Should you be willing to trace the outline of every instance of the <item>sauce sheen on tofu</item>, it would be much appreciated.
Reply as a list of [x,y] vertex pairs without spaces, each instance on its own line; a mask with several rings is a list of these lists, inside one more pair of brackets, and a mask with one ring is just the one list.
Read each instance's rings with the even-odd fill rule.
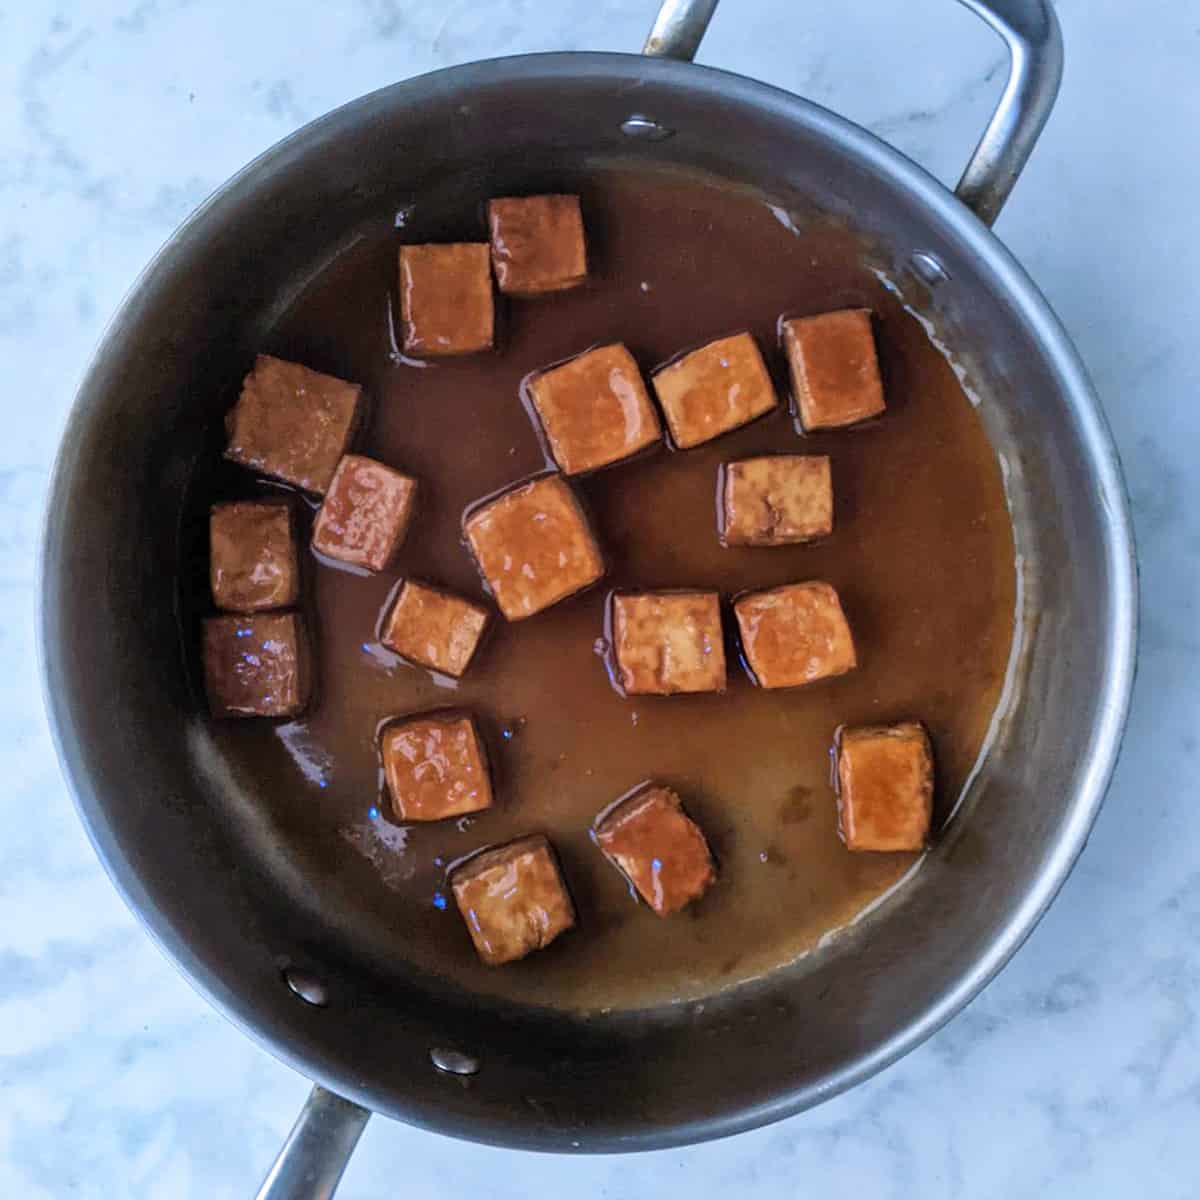
[[385,616],[379,640],[388,649],[411,662],[454,678],[460,677],[470,664],[490,618],[489,611],[484,606],[413,580],[404,580]]
[[723,692],[726,685],[726,665],[719,593],[695,593],[674,591],[657,593],[614,593],[610,598],[607,622],[612,644],[611,656],[614,682],[625,695]]
[[676,448],[687,449],[700,445],[755,420],[775,408],[778,402],[772,381],[753,337],[744,332],[711,342],[680,355],[673,361],[653,373],[652,381]]
[[711,853],[701,830],[683,810],[680,798],[670,789],[649,783],[601,814],[592,832],[597,846],[629,882],[641,899],[659,916],[670,915],[701,897],[717,876]]
[[415,480],[383,464],[356,454],[348,454],[342,458],[313,524],[312,545],[315,551],[349,566],[380,572],[389,565],[406,536],[413,513],[417,488]]
[[540,195],[536,196],[492,198],[487,205],[493,267],[499,291],[520,296],[533,296],[579,286],[587,276],[586,239],[578,195]]
[[[211,760],[271,825],[279,859],[347,933],[344,951],[395,975],[400,995],[411,967],[471,991],[560,1009],[636,1008],[673,998],[702,998],[796,959],[896,885],[917,861],[913,850],[849,850],[841,839],[828,755],[836,731],[922,723],[933,746],[931,836],[935,841],[983,746],[1008,666],[1014,611],[1014,550],[998,463],[951,366],[877,274],[872,250],[837,224],[782,197],[769,203],[797,214],[789,229],[763,198],[689,176],[599,165],[538,178],[543,194],[581,196],[588,272],[579,285],[530,297],[495,292],[494,339],[478,280],[491,252],[486,200],[521,195],[510,175],[488,196],[457,180],[415,203],[399,232],[386,210],[339,259],[321,269],[261,342],[263,352],[358,384],[371,401],[349,450],[418,478],[421,495],[407,535],[387,568],[369,575],[331,568],[309,555],[315,497],[294,501],[305,583],[299,606],[313,641],[317,686],[302,716],[210,722]],[[752,337],[772,387],[748,407],[684,403],[695,445],[640,453],[560,481],[579,505],[549,506],[565,520],[559,539],[506,534],[485,548],[490,570],[512,584],[509,621],[482,581],[462,516],[555,468],[522,401],[522,381],[597,347],[625,345],[656,404],[655,369],[742,330]],[[621,695],[611,685],[605,622],[610,594],[719,595],[725,690]],[[855,426],[798,434],[779,320],[869,309],[886,410]],[[857,667],[801,686],[757,687],[746,670],[733,598],[816,581],[834,589],[852,637]],[[648,780],[676,796],[716,864],[710,881],[699,854],[686,878],[703,892],[660,918],[592,839],[596,816]],[[453,815],[455,779],[472,791],[468,742],[461,777],[409,762],[431,785],[427,820],[399,819],[381,768],[380,731],[398,719],[445,719],[447,709],[469,721],[486,759],[489,805]],[[202,619],[213,612],[207,562],[210,506],[271,494],[249,469],[220,459],[225,434],[214,425],[212,459],[199,464],[180,549],[190,564],[181,617],[199,672]],[[468,330],[434,307],[414,314],[460,355],[405,351],[397,262],[399,244],[479,246],[447,264],[479,320]],[[455,892],[472,855],[542,834],[553,858],[532,852],[527,908],[486,905],[499,967],[483,962]],[[818,478],[751,473],[746,528],[771,544],[721,544],[718,521],[722,467],[779,455],[828,458],[834,523],[827,534]],[[924,792],[909,788],[871,838],[916,844]],[[665,645],[689,645],[686,619],[640,642],[653,681]],[[402,612],[394,651],[381,640],[402,579],[431,589]],[[490,864],[516,876],[521,850]],[[476,612],[491,614],[490,627],[475,647]],[[445,595],[479,607],[462,611],[437,603]],[[580,569],[559,576],[560,553]]]
[[210,584],[214,603],[218,609],[230,612],[245,612],[288,607],[295,605],[300,595],[299,558],[292,507],[284,501],[214,504],[210,516]]
[[472,718],[459,713],[435,713],[399,718],[384,725],[380,733],[380,759],[394,817],[398,822],[446,820],[490,808],[493,797],[486,752]]
[[573,475],[602,468],[645,450],[661,441],[661,428],[635,360],[623,345],[609,345],[590,350],[567,362],[532,376],[524,386],[548,445],[550,454],[564,474]]
[[513,962],[549,945],[554,939],[574,926],[575,915],[569,892],[562,877],[552,846],[543,835],[533,835],[490,848],[455,865],[449,875],[456,902],[481,960],[489,967]]
[[463,531],[484,582],[504,616],[511,622],[528,618],[598,581],[605,567],[595,535],[572,489],[559,475],[546,475],[524,482],[467,510],[463,520]]
[[226,416],[227,443],[224,455],[231,461],[311,493],[324,494],[332,479],[340,459],[358,427],[361,416],[361,386],[312,369],[298,362],[260,354],[243,382],[238,401]]

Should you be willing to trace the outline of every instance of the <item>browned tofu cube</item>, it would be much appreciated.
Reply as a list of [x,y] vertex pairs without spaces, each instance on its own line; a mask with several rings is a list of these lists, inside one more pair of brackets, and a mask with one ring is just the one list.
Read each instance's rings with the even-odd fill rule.
[[464,521],[465,534],[482,576],[504,616],[511,621],[524,619],[596,582],[605,572],[601,553],[584,514],[569,485],[558,475],[546,475],[519,485],[469,512]]
[[436,821],[482,811],[492,806],[493,796],[485,749],[471,716],[455,712],[441,712],[394,720],[386,724],[380,732],[380,750],[385,780],[395,816],[401,822]]
[[235,502],[213,505],[210,515],[210,584],[214,602],[218,608],[234,612],[246,612],[294,606],[299,599],[299,564],[292,509],[288,503],[266,502]]
[[575,924],[574,907],[562,877],[553,848],[543,835],[532,835],[477,853],[453,869],[450,878],[456,901],[481,960],[488,965],[499,965],[521,959],[534,950],[542,949]]
[[829,458],[825,456],[773,455],[730,462],[723,468],[721,484],[721,539],[724,545],[775,546],[808,541],[831,534],[833,525],[833,499]]
[[872,315],[868,309],[854,309],[783,321],[782,332],[800,424],[806,432],[849,426],[879,415],[886,409],[872,328]]
[[299,714],[308,704],[312,690],[311,652],[302,616],[292,612],[210,617],[203,622],[203,654],[206,692],[213,717],[287,717]]
[[405,352],[419,356],[459,355],[490,349],[494,338],[494,309],[488,245],[484,243],[406,245],[400,248],[399,259],[402,340]]
[[927,840],[931,819],[934,782],[932,753],[927,732],[919,722],[905,722],[894,725],[853,728],[840,731],[836,744],[839,831],[848,849],[867,851],[922,850]]
[[727,678],[719,598],[716,592],[643,592],[639,593],[615,593],[610,600],[610,628],[617,675],[621,690],[627,694],[666,694],[724,691]]
[[826,677],[844,674],[857,665],[852,635],[835,589],[825,582],[805,582],[745,594],[735,600],[734,608],[746,661],[758,685],[768,689],[801,686]]
[[585,236],[578,195],[541,195],[537,196],[492,199],[488,206],[492,261],[499,290],[505,293],[530,296],[571,288],[583,282],[587,275]]
[[324,493],[358,425],[361,402],[361,387],[268,355],[258,355],[253,369],[246,377],[237,403],[226,418],[228,441],[225,458],[313,493]]
[[606,856],[623,874],[640,897],[661,917],[671,914],[700,897],[717,876],[712,857],[703,833],[684,811],[678,795],[666,786],[646,785],[601,814],[593,830],[593,839]]
[[387,647],[409,661],[456,678],[465,673],[490,618],[485,608],[466,599],[407,579],[402,585],[384,622],[380,640]]
[[332,559],[371,571],[379,571],[388,566],[406,536],[413,512],[417,489],[416,480],[378,462],[358,455],[346,455],[341,461],[314,522],[312,540],[314,549]]
[[561,365],[534,376],[527,385],[528,395],[539,419],[554,460],[565,474],[572,475],[597,469],[631,456],[661,440],[662,429],[635,361],[624,345],[614,344],[593,349]]
[[681,450],[694,447],[754,420],[775,408],[778,402],[774,387],[753,337],[746,332],[709,343],[653,373],[652,382],[666,418],[674,445]]

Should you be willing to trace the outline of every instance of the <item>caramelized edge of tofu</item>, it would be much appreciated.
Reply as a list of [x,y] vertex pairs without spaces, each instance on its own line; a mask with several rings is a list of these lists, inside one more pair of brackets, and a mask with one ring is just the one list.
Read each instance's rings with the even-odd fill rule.
[[[316,651],[303,611],[299,609],[273,609],[247,613],[218,611],[201,619],[200,672],[200,693],[204,699],[209,716],[214,720],[241,719],[274,720],[291,720],[303,714],[311,707],[317,691]],[[295,652],[295,668],[297,679],[297,704],[280,713],[253,713],[233,709],[223,702],[218,706],[209,685],[210,677],[208,664],[206,627],[215,622],[241,622],[283,618],[291,623]]]
[[[877,316],[872,308],[858,307],[829,310],[825,312],[793,316],[781,315],[777,322],[778,339],[786,361],[794,422],[802,435],[849,429],[877,422],[887,410],[887,398],[883,386],[882,369],[880,365],[876,329]],[[826,423],[806,424],[803,413],[804,393],[809,390],[799,364],[801,354],[794,329],[795,324],[846,313],[865,314],[871,344],[879,393],[879,406],[864,415],[832,424]]]
[[[768,690],[780,690],[813,686],[824,681],[838,678],[859,667],[858,646],[838,590],[825,580],[804,580],[765,588],[745,590],[732,596],[731,603],[737,634],[739,657],[755,686]],[[812,680],[795,684],[769,686],[763,683],[746,644],[744,626],[742,622],[741,605],[747,600],[798,587],[809,587],[815,585],[827,590],[832,594],[848,635],[852,662],[841,671],[824,674]]]
[[[701,898],[717,879],[719,864],[707,836],[701,826],[691,817],[675,789],[652,780],[645,780],[615,799],[597,813],[589,829],[589,838],[611,866],[621,875],[635,901],[660,917],[669,916]],[[601,842],[604,827],[621,816],[622,810],[633,807],[651,793],[662,793],[671,807],[680,813],[696,830],[706,849],[709,869],[707,879],[702,889],[683,904],[663,911],[656,909],[641,893],[636,883],[623,867]]]
[[392,729],[409,724],[434,721],[451,725],[466,720],[472,731],[476,748],[488,790],[488,804],[471,812],[485,812],[496,805],[496,774],[489,748],[475,713],[469,709],[452,706],[387,717],[378,724],[375,737],[376,753],[380,776],[380,794],[389,812],[399,824],[426,824],[438,820],[455,819],[455,816],[421,820],[400,817],[388,778],[383,746],[385,735]]
[[[406,243],[399,246],[395,260],[400,294],[399,331],[401,344],[405,353],[419,359],[450,358],[496,350],[499,335],[497,307],[493,287],[490,240],[485,242],[436,242]],[[483,247],[486,251],[486,280],[490,330],[486,344],[446,347],[417,344],[410,338],[410,327],[415,325],[404,280],[406,260],[415,261],[411,251],[443,246],[458,248],[466,246]]]
[[[451,590],[420,579],[406,577],[398,581],[391,591],[382,608],[375,632],[377,641],[388,651],[404,661],[425,670],[456,679],[461,678],[471,666],[492,626],[494,615],[485,605]],[[470,653],[460,672],[456,673],[407,655],[385,639],[395,613],[406,590],[410,585],[423,591],[458,602],[475,610],[483,615],[483,622]]]
[[[587,227],[583,217],[581,196],[577,193],[541,192],[525,195],[510,195],[491,197],[486,202],[485,211],[493,271],[497,289],[501,294],[520,299],[532,299],[575,288],[586,282],[592,270],[591,255],[588,248]],[[531,200],[573,201],[573,212],[579,219],[579,236],[582,264],[582,271],[547,282],[541,282],[534,286],[521,286],[501,277],[509,273],[510,266],[497,249],[497,227],[504,216],[497,216],[494,206]]]
[[[768,417],[780,408],[780,395],[761,347],[751,331],[743,328],[729,334],[718,336],[679,352],[649,371],[648,375],[653,393],[663,420],[665,435],[671,449],[678,452],[699,448]],[[660,376],[673,371],[686,360],[720,343],[744,339],[748,339],[757,357],[757,361],[763,372],[772,401],[771,405],[737,423],[698,440],[682,440],[677,436],[676,425],[669,403],[659,394],[658,381]]]
[[[586,591],[601,581],[608,572],[608,562],[587,510],[567,476],[559,470],[547,470],[514,482],[467,505],[460,519],[462,539],[484,587],[506,621],[513,623],[532,618],[551,607]],[[485,572],[472,535],[472,527],[483,513],[512,494],[526,487],[545,481],[555,481],[565,492],[586,534],[598,568],[594,577],[533,612],[512,614],[505,609]]]
[[835,731],[831,756],[831,780],[836,802],[838,835],[848,849],[858,850],[848,844],[845,827],[846,807],[843,795],[843,779],[842,774],[843,748],[848,737],[854,740],[885,736],[916,743],[922,748],[922,787],[929,797],[929,816],[920,849],[928,848],[932,838],[933,803],[936,780],[932,741],[928,729],[922,721],[910,719],[896,722],[857,726],[839,725]]
[[[605,340],[576,354],[532,371],[525,375],[520,384],[520,396],[547,461],[567,480],[584,479],[603,470],[630,463],[651,455],[661,448],[664,437],[664,422],[641,368],[625,342]],[[615,348],[623,352],[641,389],[647,413],[654,430],[654,436],[613,458],[588,466],[572,465],[562,460],[556,448],[556,440],[543,407],[545,396],[539,396],[538,384],[547,376],[593,354]]]
[[[610,590],[605,599],[603,614],[603,640],[605,647],[603,658],[614,690],[623,697],[636,696],[722,695],[727,691],[729,679],[729,656],[726,650],[726,625],[720,592],[714,589],[682,588],[675,589],[623,588]],[[678,690],[646,691],[633,691],[626,686],[620,657],[616,610],[618,599],[644,596],[665,597],[693,597],[716,598],[716,607],[718,642],[722,663],[722,681],[719,687],[690,692]]]
[[[455,902],[479,958],[485,965],[492,966],[520,960],[537,949],[544,949],[561,935],[576,927],[578,923],[578,912],[556,848],[547,835],[539,832],[519,836],[507,842],[486,846],[471,852],[449,864],[446,870],[446,883],[455,898]],[[458,887],[460,883],[467,883],[492,866],[506,862],[525,850],[545,850],[555,871],[565,911],[565,922],[550,941],[539,947],[535,947],[515,959],[489,959],[479,947],[461,904]]]
[[[832,485],[832,465],[831,456],[827,454],[802,454],[787,451],[749,455],[743,458],[729,460],[721,463],[718,468],[717,499],[716,503],[718,541],[728,548],[741,547],[766,548],[793,545],[801,545],[819,541],[832,535],[834,528],[835,502]],[[769,458],[820,460],[825,463],[825,474],[829,482],[830,512],[827,526],[820,531],[800,537],[786,538],[731,536],[729,531],[730,519],[730,481],[734,473],[732,469],[743,464],[756,462]]]
[[[320,556],[337,564],[339,568],[375,574],[385,571],[392,566],[407,538],[417,514],[423,491],[420,480],[415,476],[367,455],[346,451],[339,460],[333,476],[311,523],[310,541],[312,549]],[[326,514],[326,505],[340,478],[348,460],[380,468],[398,477],[407,484],[404,509],[398,529],[392,537],[384,560],[377,566],[359,562],[326,545],[324,540],[325,532],[329,519]]]
[[[226,443],[221,453],[222,458],[268,479],[279,480],[296,488],[303,494],[323,497],[342,458],[348,453],[364,423],[367,405],[363,385],[346,380],[295,361],[261,353],[256,353],[254,366],[244,375],[237,399],[225,414],[223,422]],[[354,401],[349,420],[339,448],[338,457],[328,481],[321,485],[303,482],[296,475],[286,475],[269,470],[260,462],[252,462],[243,452],[234,449],[230,443],[238,426],[238,412],[247,385],[264,361],[282,363],[334,381],[354,391]]]
[[[219,613],[249,615],[291,609],[300,603],[303,587],[303,570],[301,563],[299,525],[294,504],[287,498],[267,498],[255,497],[250,499],[217,501],[209,505],[208,527],[209,593]],[[217,596],[217,566],[213,549],[213,525],[219,511],[241,508],[250,507],[281,509],[286,515],[288,548],[291,556],[291,587],[285,598],[278,603],[267,605],[259,604],[249,608],[232,608],[220,603]]]

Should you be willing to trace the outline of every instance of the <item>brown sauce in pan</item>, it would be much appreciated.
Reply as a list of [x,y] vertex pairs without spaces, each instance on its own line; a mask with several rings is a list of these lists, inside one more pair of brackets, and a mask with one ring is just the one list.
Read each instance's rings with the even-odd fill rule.
[[[277,325],[261,349],[364,384],[373,407],[355,448],[422,479],[420,511],[394,571],[369,578],[308,561],[307,600],[319,638],[319,699],[308,717],[286,724],[252,721],[215,723],[214,740],[238,777],[251,780],[282,842],[300,847],[316,890],[334,881],[389,938],[395,956],[467,987],[543,1004],[594,1009],[700,996],[793,960],[897,883],[915,862],[912,855],[849,854],[838,839],[827,752],[838,724],[920,719],[930,728],[937,757],[937,820],[951,810],[982,747],[1008,665],[1014,607],[1014,551],[998,466],[976,414],[943,356],[865,264],[853,237],[826,223],[789,230],[763,200],[693,179],[602,171],[554,183],[582,193],[593,271],[585,288],[508,305],[500,351],[418,367],[394,355],[388,305],[394,306],[397,234],[377,230],[323,271]],[[543,467],[545,458],[518,393],[525,374],[605,341],[625,341],[644,370],[708,339],[749,327],[786,393],[776,318],[854,305],[874,308],[889,411],[871,427],[801,438],[783,411],[686,454],[664,451],[596,474],[578,484],[610,563],[606,584],[518,625],[498,620],[463,681],[455,689],[395,660],[376,644],[375,628],[389,594],[404,573],[480,598],[483,589],[460,539],[460,517],[467,504]],[[723,696],[621,698],[596,653],[607,587],[719,589],[722,593],[822,578],[839,590],[857,642],[859,669],[800,691],[764,692],[752,686],[730,645],[730,686]],[[445,865],[479,846],[542,831],[556,844],[579,911],[579,927],[521,963],[492,970],[479,965],[444,878]],[[375,733],[383,719],[448,704],[477,712],[495,765],[498,806],[472,819],[403,829],[388,822],[380,795]],[[721,878],[697,905],[664,921],[639,905],[587,836],[594,816],[642,779],[672,785],[713,843]],[[817,452],[832,456],[836,532],[821,544],[771,549],[722,549],[715,534],[714,487],[722,460],[770,451]],[[471,196],[460,207],[409,213],[407,240],[484,240],[482,209]],[[192,496],[196,508],[255,489],[245,472],[223,465],[206,472]]]

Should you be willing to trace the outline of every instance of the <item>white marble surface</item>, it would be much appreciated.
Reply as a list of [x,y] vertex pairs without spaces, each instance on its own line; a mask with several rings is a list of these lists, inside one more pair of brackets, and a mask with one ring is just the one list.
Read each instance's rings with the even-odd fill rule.
[[[575,1194],[612,1197],[833,1194],[891,1197],[1195,1197],[1200,1095],[1200,828],[1198,569],[1200,558],[1200,359],[1197,352],[1200,9],[1184,0],[1061,0],[1069,63],[1058,110],[997,229],[1049,295],[1089,363],[1115,431],[1135,504],[1145,602],[1141,665],[1125,756],[1090,845],[1053,911],[999,979],[940,1035],[881,1077],[812,1113],[723,1143],[631,1158],[573,1160],[512,1154],[455,1143],[380,1120],[371,1123],[341,1193],[357,1199]],[[41,710],[33,641],[35,562],[43,488],[72,391],[105,321],[144,262],[195,204],[247,159],[304,122],[367,90],[435,66],[521,50],[638,47],[654,0],[376,0],[318,5],[212,0],[14,0],[0,4],[0,350],[5,438],[0,439],[0,970],[0,1196],[32,1200],[50,1197],[247,1198],[299,1108],[307,1086],[210,1011],[152,946],[111,889],[79,827],[56,765]],[[951,181],[981,126],[1003,75],[1001,45],[951,0],[725,0],[700,58],[789,86],[866,124]]]

